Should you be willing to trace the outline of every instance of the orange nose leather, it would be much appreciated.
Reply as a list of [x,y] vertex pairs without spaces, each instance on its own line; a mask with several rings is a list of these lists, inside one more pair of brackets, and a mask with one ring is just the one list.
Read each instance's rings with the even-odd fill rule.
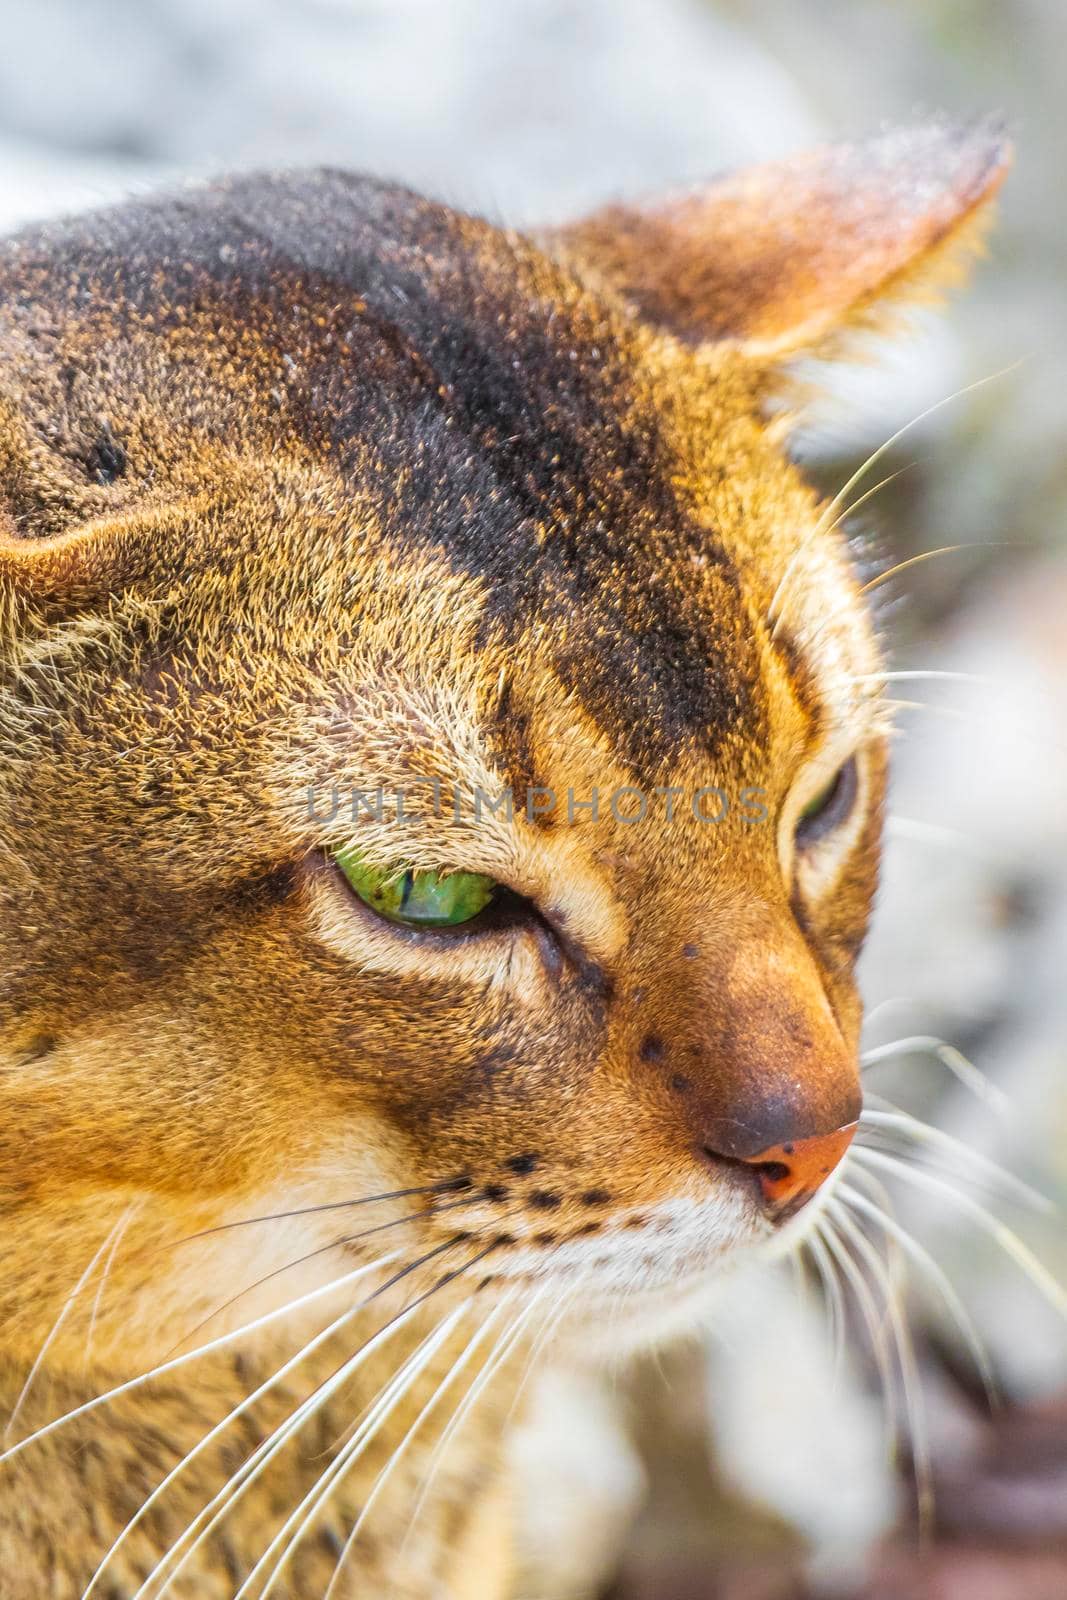
[[812,1196],[842,1159],[858,1127],[858,1122],[853,1122],[830,1133],[791,1141],[768,1148],[743,1160],[756,1170],[765,1204],[776,1215],[796,1211]]

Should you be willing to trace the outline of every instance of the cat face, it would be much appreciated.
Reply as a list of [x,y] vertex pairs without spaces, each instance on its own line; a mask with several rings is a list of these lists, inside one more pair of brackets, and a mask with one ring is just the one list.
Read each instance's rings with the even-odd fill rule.
[[[233,1284],[312,1252],[369,1258],[431,1251],[499,1282],[581,1279],[591,1293],[670,1296],[742,1249],[771,1244],[841,1158],[859,1111],[855,964],[875,888],[885,764],[876,643],[838,520],[791,467],[765,410],[783,356],[820,345],[950,239],[1000,181],[1004,150],[989,133],[937,130],[727,181],[657,212],[614,211],[536,241],[497,230],[398,190],[332,174],[236,181],[24,236],[4,257],[2,469],[9,527],[0,550],[0,843],[0,1191],[10,1211],[0,1296],[14,1339],[39,1340],[33,1308],[75,1278],[128,1201],[147,1239],[222,1227],[204,1249],[140,1267],[141,1313],[99,1333],[117,1350],[155,1353],[160,1305],[213,1306]],[[410,892],[478,902],[462,920],[405,918],[398,882]],[[225,1231],[234,1219],[282,1212],[283,1224]]]

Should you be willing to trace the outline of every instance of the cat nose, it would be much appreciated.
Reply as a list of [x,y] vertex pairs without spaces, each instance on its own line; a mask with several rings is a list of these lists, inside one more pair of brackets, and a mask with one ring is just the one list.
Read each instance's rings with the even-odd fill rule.
[[796,1214],[814,1195],[844,1157],[858,1126],[858,1121],[853,1121],[828,1133],[794,1139],[762,1149],[751,1155],[725,1153],[705,1144],[702,1153],[714,1163],[750,1168],[757,1180],[764,1212],[775,1222],[781,1222]]

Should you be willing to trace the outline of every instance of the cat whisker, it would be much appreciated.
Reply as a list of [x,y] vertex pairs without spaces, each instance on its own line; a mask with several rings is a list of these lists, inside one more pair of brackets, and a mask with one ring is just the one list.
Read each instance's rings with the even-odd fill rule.
[[415,1498],[405,1534],[400,1544],[398,1553],[402,1554],[417,1524],[419,1516],[450,1446],[479,1399],[516,1344],[535,1307],[553,1286],[547,1283],[513,1319],[500,1335],[485,1364],[457,1406],[434,1448]]
[[[824,526],[821,518],[807,538],[803,540],[790,558],[775,590],[767,615],[768,620],[772,625],[772,639],[776,637],[784,613],[783,606],[790,582],[796,572],[799,562],[817,537],[823,533],[830,535],[881,491],[907,472],[912,470],[920,463],[909,462],[884,477],[849,504],[845,505],[833,519]],[[831,508],[838,503],[835,499]]]
[[[945,555],[985,549],[1017,549],[1022,547],[1021,542],[988,540],[946,546],[923,552],[900,561],[864,584],[857,591],[858,596],[865,597],[904,571],[920,563]],[[849,601],[830,612],[805,638],[805,647],[810,650],[829,626],[849,610],[853,602]]]
[[[882,697],[879,702],[881,708],[890,710],[915,711],[922,710],[947,719],[965,723],[969,726],[985,730],[986,722],[978,712],[936,702],[890,697]],[[1067,753],[1067,747],[1060,741],[1013,724],[1012,731],[1014,736],[1044,750],[1052,748],[1061,753]]]
[[133,1217],[142,1209],[143,1201],[131,1202],[126,1215],[120,1222],[105,1259],[91,1309],[86,1335],[84,1363],[87,1372],[90,1366],[94,1336],[98,1318],[101,1309],[104,1290],[120,1244]]
[[888,997],[870,1007],[865,1011],[862,1023],[862,1028],[864,1032],[870,1029],[876,1020],[888,1011],[903,1007],[913,1011],[918,1009],[918,1004],[912,997],[904,995],[897,995]]
[[[540,1357],[542,1351],[569,1311],[574,1301],[589,1281],[590,1273],[581,1273],[573,1285],[563,1294],[557,1307],[545,1319],[540,1330],[532,1342],[523,1374],[518,1384],[509,1409],[507,1421],[511,1420],[519,1405],[527,1385]],[[550,1286],[546,1285],[546,1294]]]
[[[258,1399],[286,1376],[321,1344],[351,1319],[354,1312],[348,1309],[286,1361],[237,1406],[207,1432],[165,1476],[128,1521],[100,1561],[80,1599],[89,1600],[112,1560],[141,1522],[169,1487],[192,1462],[221,1435],[230,1424],[250,1409]],[[175,1551],[173,1545],[153,1570],[146,1582],[150,1582]]]
[[947,1162],[943,1154],[938,1155],[910,1144],[899,1135],[869,1127],[861,1128],[854,1141],[857,1149],[870,1150],[895,1156],[905,1161],[910,1168],[946,1177],[987,1202],[1002,1202],[1007,1198],[1004,1186],[980,1174],[963,1171]]
[[925,551],[899,561],[861,586],[858,592],[861,597],[872,592],[901,573],[927,561],[946,555],[982,548],[998,548],[1007,546],[1007,541],[982,541],[973,543],[954,544]]
[[845,674],[846,681],[858,685],[918,681],[956,682],[996,689],[1000,686],[997,678],[961,671],[933,669],[900,669],[861,674]]
[[903,816],[898,813],[889,812],[885,820],[885,828],[890,837],[930,844],[938,847],[949,846],[980,861],[996,867],[1001,866],[1003,859],[1001,855],[962,831],[943,824]]
[[335,1590],[360,1531],[395,1467],[412,1439],[466,1365],[500,1315],[518,1294],[517,1290],[493,1308],[449,1369],[391,1455],[365,1499],[341,1550],[336,1566],[322,1600],[330,1600]]
[[815,1266],[825,1294],[835,1374],[839,1375],[843,1356],[845,1336],[845,1313],[840,1281],[835,1260],[817,1224],[806,1241],[807,1250]]
[[1012,373],[1021,364],[1017,362],[959,389],[923,410],[898,429],[880,446],[870,453],[826,506],[813,527],[791,559],[785,574],[776,589],[768,611],[768,620],[772,625],[772,638],[776,636],[782,613],[780,608],[788,581],[802,554],[832,526],[836,526],[834,520],[842,511],[849,494],[904,436],[923,422],[957,400]]
[[[59,1334],[72,1308],[91,1279],[97,1267],[106,1257],[113,1244],[120,1236],[132,1213],[133,1207],[127,1206],[121,1216],[113,1225],[85,1268],[71,1293],[64,1302],[31,1367],[6,1424],[3,1435],[4,1441],[10,1437],[48,1352]],[[0,1456],[1,1463],[11,1451],[4,1451]]]
[[861,1068],[865,1071],[883,1061],[905,1056],[929,1055],[934,1057],[980,1100],[999,1112],[1010,1110],[1010,1099],[982,1071],[955,1047],[938,1036],[926,1035],[912,1035],[864,1051],[860,1057]]
[[189,1234],[158,1247],[155,1253],[236,1229],[263,1223],[282,1221],[316,1214],[403,1199],[450,1192],[471,1187],[471,1181],[466,1175],[425,1185],[413,1186],[347,1200],[318,1204],[228,1221]]
[[899,1157],[866,1147],[854,1148],[853,1160],[860,1165],[872,1166],[895,1175],[915,1187],[948,1200],[954,1207],[964,1212],[1016,1263],[1043,1298],[1067,1320],[1067,1292],[1016,1234],[983,1206],[939,1174],[935,1175],[910,1165]]
[[164,1477],[125,1526],[99,1564],[83,1594],[82,1600],[88,1600],[110,1561],[169,1486],[231,1423],[250,1410],[259,1399],[294,1370],[311,1354],[356,1317],[374,1298],[373,1294],[354,1307],[350,1307],[306,1343],[204,1435],[198,1442]]
[[[354,1367],[347,1363],[335,1371],[325,1385],[318,1386],[284,1418],[228,1478],[165,1552],[132,1599],[141,1600],[158,1576],[164,1578],[155,1600],[162,1600],[163,1595],[204,1542],[237,1504],[274,1458],[329,1397],[337,1385],[349,1376]],[[418,1308],[410,1305],[405,1311],[385,1324],[356,1354],[364,1360],[388,1337],[401,1330]],[[163,1575],[167,1564],[172,1564],[170,1572]]]
[[243,1298],[279,1276],[332,1251],[406,1224],[430,1220],[444,1213],[469,1204],[468,1198],[464,1198],[430,1210],[413,1212],[350,1235],[346,1235],[326,1243],[268,1272],[223,1302],[196,1324],[171,1348],[174,1352],[197,1335],[206,1326]]
[[173,1358],[92,1398],[37,1429],[0,1453],[0,1464],[18,1455],[35,1442],[49,1436],[65,1425],[199,1357],[221,1349],[330,1293],[336,1292],[362,1277],[395,1261],[401,1252],[393,1252],[329,1282],[194,1350]]
[[[304,1523],[293,1539],[289,1537],[305,1512],[308,1522],[328,1496],[330,1487],[349,1462],[370,1443],[378,1427],[406,1391],[445,1337],[439,1324],[420,1344],[392,1378],[366,1413],[351,1437],[275,1534],[235,1593],[232,1600],[242,1600],[282,1544],[289,1538],[257,1598],[264,1600],[294,1553],[303,1533]],[[494,1240],[460,1266],[444,1276],[407,1308],[403,1315],[422,1306],[445,1287],[462,1276],[498,1246]],[[318,1400],[319,1405],[354,1369],[351,1361],[343,1364],[328,1382],[329,1388]],[[469,1299],[445,1320],[451,1324],[470,1307]],[[238,1492],[238,1497],[245,1492],[246,1484]],[[263,1468],[265,1461],[257,1470],[255,1477]],[[387,1322],[383,1334],[391,1326]],[[426,1350],[432,1340],[432,1349]]]
[[920,1534],[925,1535],[931,1527],[934,1508],[932,1470],[921,1381],[910,1331],[901,1310],[900,1296],[886,1263],[844,1206],[836,1212],[836,1225],[865,1264],[872,1279],[882,1291],[893,1337],[901,1383],[901,1394],[908,1431]]
[[904,475],[925,463],[916,460],[907,463],[881,479],[872,487],[868,489],[854,501],[844,507],[824,531],[828,534],[832,533],[857,512],[880,492]]
[[972,726],[982,726],[982,720],[978,714],[973,711],[932,701],[920,701],[906,698],[885,696],[881,698],[880,704],[883,708],[895,711],[916,711],[921,710]]
[[988,1353],[966,1308],[947,1275],[925,1248],[887,1212],[847,1183],[840,1182],[835,1191],[843,1205],[861,1213],[883,1231],[893,1237],[904,1252],[933,1283],[965,1341],[974,1361],[991,1409],[998,1405],[997,1385]]
[[[258,1595],[258,1600],[266,1600],[279,1582],[313,1521],[339,1486],[344,1476],[378,1435],[380,1429],[410,1390],[470,1308],[471,1301],[467,1300],[448,1314],[420,1343],[387,1384],[350,1438],[295,1507],[235,1593],[234,1600],[242,1600],[279,1545],[283,1545]],[[348,1547],[347,1543],[340,1552],[342,1562]]]
[[999,1164],[951,1135],[905,1112],[880,1096],[866,1096],[874,1105],[865,1104],[860,1118],[861,1130],[866,1126],[897,1135],[908,1143],[922,1144],[958,1157],[993,1180],[1004,1195],[1044,1215],[1054,1215],[1057,1208],[1053,1202]]
[[[407,1324],[441,1284],[435,1284],[398,1311],[325,1379],[258,1446],[200,1511],[164,1554],[132,1599],[142,1600],[154,1580],[192,1538],[192,1542],[168,1574],[155,1600],[159,1600],[198,1548],[267,1467],[273,1458],[313,1414],[385,1341]],[[450,1240],[400,1269],[357,1306],[345,1313],[342,1324],[360,1313],[383,1294],[460,1241]],[[209,1519],[203,1527],[198,1528],[205,1518]],[[241,1403],[244,1410],[251,1400]]]
[[896,1419],[893,1407],[894,1382],[891,1352],[885,1336],[884,1319],[880,1317],[870,1286],[846,1245],[834,1221],[842,1209],[831,1199],[820,1218],[820,1230],[824,1243],[840,1268],[844,1281],[851,1290],[867,1335],[878,1376],[883,1402],[883,1419],[887,1450],[895,1448],[897,1434]]

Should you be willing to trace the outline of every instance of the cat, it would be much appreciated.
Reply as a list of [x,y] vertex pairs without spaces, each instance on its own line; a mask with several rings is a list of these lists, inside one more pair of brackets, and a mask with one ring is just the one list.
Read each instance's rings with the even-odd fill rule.
[[0,1562],[5,1600],[314,1595],[503,1600],[513,1580],[514,1506],[502,1455],[532,1371],[569,1346],[605,1351],[670,1336],[736,1260],[797,1247],[846,1156],[861,1108],[855,968],[876,887],[887,759],[879,642],[836,505],[824,505],[787,456],[796,357],[823,356],[951,280],[974,246],[1010,159],[999,127],[936,122],[730,174],[689,193],[522,236],[379,181],[334,171],[236,177],[22,232],[0,253],[0,1205],[0,1404],[9,1416],[0,1473]]

